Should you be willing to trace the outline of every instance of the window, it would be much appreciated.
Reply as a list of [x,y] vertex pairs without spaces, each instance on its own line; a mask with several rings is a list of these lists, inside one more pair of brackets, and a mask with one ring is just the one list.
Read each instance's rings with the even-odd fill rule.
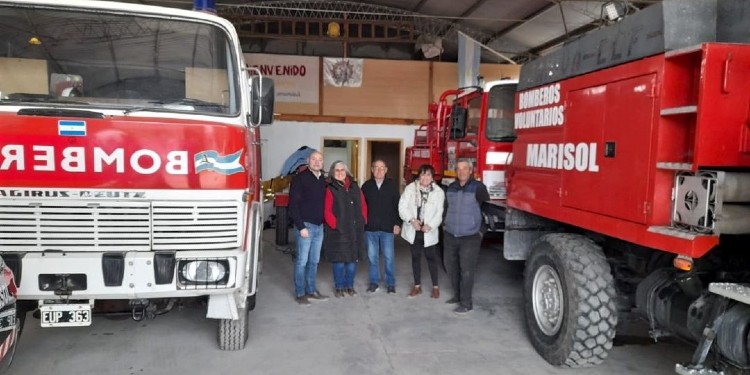
[[21,102],[54,104],[62,103],[69,107],[76,106],[84,107],[196,112],[216,114],[239,114],[238,69],[230,40],[225,31],[218,26],[202,22],[119,13],[113,14],[97,11],[1,6],[0,11],[0,47],[0,71],[23,72],[22,78],[0,77],[0,104]]
[[468,100],[468,112],[466,130],[466,135],[474,135],[478,134],[481,119],[481,115],[482,95],[478,95]]
[[494,141],[514,141],[516,136],[514,129],[514,102],[516,89],[517,85],[502,85],[492,87],[489,93],[487,114],[486,135],[487,139]]

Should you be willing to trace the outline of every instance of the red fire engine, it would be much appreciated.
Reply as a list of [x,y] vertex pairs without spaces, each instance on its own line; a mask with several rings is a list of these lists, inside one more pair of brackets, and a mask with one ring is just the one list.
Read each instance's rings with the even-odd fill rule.
[[127,303],[136,321],[168,312],[180,298],[207,298],[207,317],[219,320],[219,347],[230,350],[244,348],[248,333],[248,313],[255,305],[262,225],[260,176],[259,123],[271,123],[273,83],[248,71],[234,28],[228,21],[207,13],[120,3],[98,2],[0,1],[0,38],[3,51],[0,64],[0,253],[17,278],[19,310],[37,310],[43,327],[89,326],[96,300],[117,300]]
[[512,143],[516,136],[513,124],[514,99],[518,81],[505,79],[486,83],[480,86],[444,91],[437,103],[430,104],[428,121],[415,130],[413,146],[407,148],[405,157],[404,180],[408,182],[413,180],[416,172],[421,165],[426,164],[432,165],[436,172],[435,178],[446,186],[455,179],[455,162],[460,159],[470,159],[475,166],[476,177],[480,179],[487,185],[492,201],[485,211],[490,229],[500,229],[502,225],[506,195],[505,172],[511,155]]
[[[750,37],[747,33],[750,3],[743,1],[668,0],[639,11],[606,28],[599,29],[522,68],[515,103],[512,155],[506,172],[507,194],[503,251],[506,259],[526,261],[524,284],[526,319],[530,340],[541,356],[553,365],[569,367],[595,366],[608,356],[620,316],[639,316],[648,323],[652,337],[675,336],[698,343],[692,362],[675,366],[678,373],[718,374],[723,370],[750,370],[750,253],[750,128]],[[450,111],[442,101],[432,108],[431,122],[418,129],[415,145],[407,154],[407,162],[439,161],[443,167],[451,157],[450,142],[469,144],[455,148],[457,156],[465,149],[476,159],[478,179],[489,169],[485,149],[489,120],[480,120],[476,132],[471,131],[471,110],[459,93]],[[432,155],[434,148],[424,146],[440,145],[440,155]]]

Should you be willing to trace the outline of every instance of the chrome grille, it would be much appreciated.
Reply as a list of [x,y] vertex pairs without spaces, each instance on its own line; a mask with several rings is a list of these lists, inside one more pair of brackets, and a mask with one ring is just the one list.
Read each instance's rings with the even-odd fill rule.
[[84,250],[111,251],[124,250],[148,250],[150,246],[150,207],[148,202],[112,202],[96,203],[80,201],[52,202],[33,202],[11,201],[0,203],[0,247],[4,251],[10,250],[27,251],[60,250],[67,251]]
[[153,250],[186,250],[227,249],[239,246],[239,236],[240,230],[238,217],[239,213],[239,206],[237,202],[230,201],[218,202],[214,201],[200,202],[153,202]]
[[21,201],[0,201],[0,251],[39,251],[50,250],[73,251],[123,251],[227,249],[238,247],[241,230],[239,216],[241,209],[239,202],[229,201],[181,202],[164,201],[150,202],[127,202],[43,201],[39,202]]

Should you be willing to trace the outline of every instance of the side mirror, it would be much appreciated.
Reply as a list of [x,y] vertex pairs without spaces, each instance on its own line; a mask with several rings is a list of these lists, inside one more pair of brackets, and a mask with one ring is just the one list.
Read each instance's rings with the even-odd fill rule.
[[450,135],[449,133],[451,139],[459,139],[465,137],[465,133],[466,125],[468,114],[468,110],[464,108],[457,105],[454,105],[451,111],[450,120]]
[[250,77],[250,91],[251,95],[250,102],[251,107],[250,116],[250,124],[254,126],[271,124],[273,120],[275,95],[274,82],[271,78],[256,76]]

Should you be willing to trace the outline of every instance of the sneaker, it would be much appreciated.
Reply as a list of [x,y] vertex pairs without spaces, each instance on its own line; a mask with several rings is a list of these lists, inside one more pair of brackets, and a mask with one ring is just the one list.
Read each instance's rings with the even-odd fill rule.
[[370,284],[367,290],[367,293],[374,293],[378,291],[379,289],[379,285],[377,284]]
[[300,297],[296,297],[295,300],[298,304],[303,306],[307,306],[311,305],[310,301],[308,300],[307,296],[298,296]]
[[469,313],[471,310],[472,312],[472,308],[467,308],[463,306],[458,306],[454,311],[455,314],[462,315]]
[[348,295],[353,297],[358,295],[358,293],[352,288],[347,288],[346,291],[348,294]]
[[445,302],[448,304],[457,304],[461,301],[456,297],[452,297]]
[[312,301],[325,301],[329,299],[329,297],[320,293],[320,292],[316,290],[314,293],[310,294],[307,295],[307,298]]
[[408,298],[414,298],[418,295],[422,293],[421,286],[415,285],[412,289],[408,295]]
[[338,298],[344,297],[344,290],[342,289],[336,289],[335,293],[335,297]]
[[387,289],[387,293],[390,294],[396,294],[396,291],[395,286],[388,286]]
[[434,286],[432,289],[431,296],[431,298],[436,299],[438,299],[440,296],[440,291],[438,286]]

